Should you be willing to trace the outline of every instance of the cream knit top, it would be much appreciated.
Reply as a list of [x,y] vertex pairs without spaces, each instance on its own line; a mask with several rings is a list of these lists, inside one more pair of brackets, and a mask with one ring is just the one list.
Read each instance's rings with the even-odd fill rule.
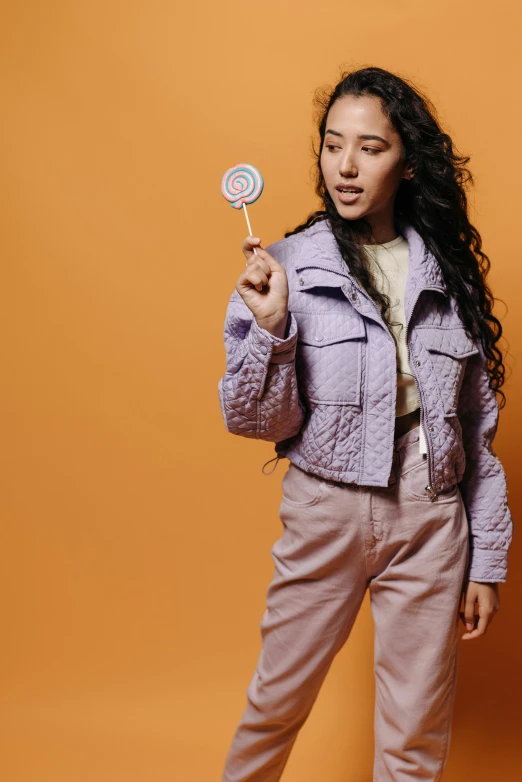
[[400,235],[393,240],[381,244],[363,245],[372,262],[377,284],[381,291],[390,297],[390,320],[401,324],[390,328],[396,344],[397,366],[397,389],[396,416],[407,414],[420,406],[420,401],[415,381],[408,362],[408,354],[405,336],[405,325],[404,292],[408,268],[408,241]]

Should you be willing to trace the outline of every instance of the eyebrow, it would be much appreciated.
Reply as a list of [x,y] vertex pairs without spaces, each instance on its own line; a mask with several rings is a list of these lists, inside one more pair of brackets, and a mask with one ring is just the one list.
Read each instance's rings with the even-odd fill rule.
[[[374,140],[381,141],[389,147],[391,146],[389,142],[383,138],[377,135],[371,134],[362,134],[357,137],[363,140]],[[331,129],[327,129],[325,133],[325,137],[329,133],[333,135],[338,136],[344,138],[343,134],[337,131]]]

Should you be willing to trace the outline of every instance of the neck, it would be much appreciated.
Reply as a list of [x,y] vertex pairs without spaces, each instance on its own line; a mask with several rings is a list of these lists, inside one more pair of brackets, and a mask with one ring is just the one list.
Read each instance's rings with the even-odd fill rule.
[[392,241],[397,238],[399,234],[395,227],[393,213],[384,219],[376,219],[374,220],[366,218],[368,223],[370,223],[372,232],[371,239],[364,244],[382,244]]
[[392,241],[398,237],[398,233],[394,235],[390,235],[377,238],[373,237],[373,241],[366,242],[365,244],[371,245],[384,244]]

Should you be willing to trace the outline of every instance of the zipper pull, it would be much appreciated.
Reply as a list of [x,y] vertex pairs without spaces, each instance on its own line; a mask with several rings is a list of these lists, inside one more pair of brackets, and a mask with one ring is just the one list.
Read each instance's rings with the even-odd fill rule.
[[433,501],[437,495],[436,494],[436,493],[430,484],[428,484],[425,488],[426,492],[427,491],[431,501]]

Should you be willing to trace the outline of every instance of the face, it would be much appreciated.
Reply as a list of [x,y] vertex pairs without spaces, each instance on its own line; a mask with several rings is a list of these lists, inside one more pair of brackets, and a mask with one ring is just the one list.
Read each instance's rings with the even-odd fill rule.
[[[324,143],[320,159],[321,166],[327,189],[340,215],[349,220],[365,218],[372,226],[374,236],[383,235],[393,229],[393,217],[395,196],[403,178],[411,178],[413,172],[405,164],[405,151],[400,136],[382,110],[379,99],[367,96],[357,97],[349,95],[337,100],[328,113]],[[341,185],[356,188],[360,191],[356,194],[344,194],[336,188]]]

